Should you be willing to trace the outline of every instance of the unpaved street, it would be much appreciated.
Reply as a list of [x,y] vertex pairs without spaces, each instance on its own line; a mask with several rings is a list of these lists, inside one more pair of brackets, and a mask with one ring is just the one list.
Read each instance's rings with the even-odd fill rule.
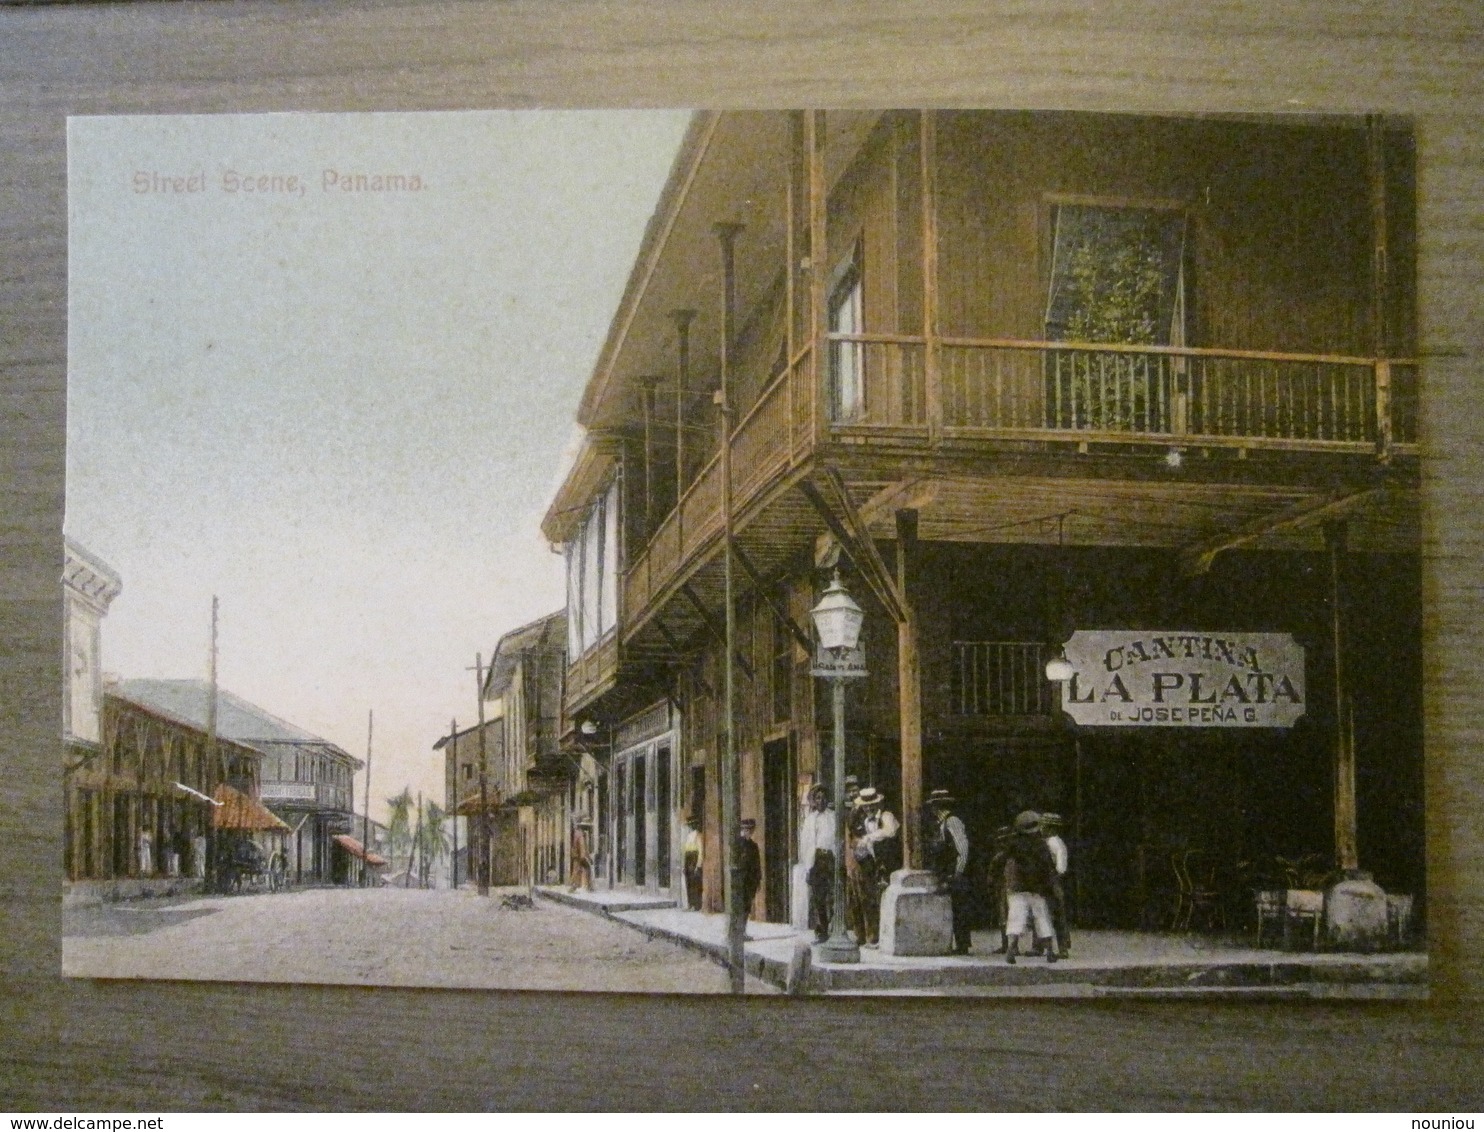
[[499,889],[487,900],[470,891],[321,888],[270,895],[219,897],[176,902],[140,901],[65,911],[62,968],[68,976],[336,983],[401,986],[698,993],[727,991],[726,971],[701,955],[593,914],[540,900],[524,911],[502,907]]

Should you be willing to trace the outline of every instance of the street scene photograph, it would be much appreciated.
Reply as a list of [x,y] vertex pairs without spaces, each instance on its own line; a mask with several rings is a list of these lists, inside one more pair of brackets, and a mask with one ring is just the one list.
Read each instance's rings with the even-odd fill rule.
[[697,994],[1417,999],[1428,995],[1415,138],[1410,122],[1389,116],[862,110],[534,111],[77,117],[68,120],[68,424],[65,569],[63,974],[75,978]]

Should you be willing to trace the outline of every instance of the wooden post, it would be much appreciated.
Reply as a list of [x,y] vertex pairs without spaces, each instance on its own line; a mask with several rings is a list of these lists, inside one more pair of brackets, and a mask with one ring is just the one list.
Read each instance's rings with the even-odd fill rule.
[[897,623],[898,655],[899,714],[904,867],[914,869],[923,868],[921,818],[923,795],[922,772],[922,716],[920,659],[917,615],[909,586],[918,568],[917,542],[918,512],[905,509],[896,511],[897,541],[897,587],[906,607],[907,617]]
[[1372,355],[1375,361],[1376,454],[1381,463],[1388,463],[1391,457],[1392,429],[1390,386],[1390,343],[1387,294],[1389,285],[1388,214],[1385,156],[1384,119],[1377,114],[1367,117],[1367,158],[1370,199],[1372,254],[1370,309],[1372,337]]
[[1343,582],[1342,573],[1347,541],[1347,530],[1344,520],[1325,521],[1323,528],[1329,563],[1329,600],[1331,617],[1334,687],[1334,826],[1336,867],[1349,872],[1358,868],[1358,853],[1355,754],[1343,655],[1344,639]]
[[677,380],[675,425],[676,437],[676,513],[678,546],[683,546],[683,532],[680,528],[682,517],[680,504],[686,488],[685,475],[685,399],[688,392],[690,351],[689,347],[690,327],[697,312],[691,309],[680,309],[672,312],[677,332]]
[[920,143],[919,147],[922,215],[922,240],[924,365],[925,397],[930,442],[936,446],[940,438],[943,425],[943,411],[938,338],[938,292],[937,219],[935,181],[936,159],[936,120],[933,110],[921,110],[920,115]]
[[452,815],[453,853],[451,860],[451,889],[458,890],[459,880],[457,868],[458,838],[458,823],[460,803],[459,784],[459,762],[457,752],[457,725],[455,717],[451,722],[449,745],[453,767],[453,787],[451,793],[450,811]]
[[644,538],[646,543],[653,532],[655,524],[654,514],[653,469],[654,465],[653,448],[653,419],[658,378],[648,377],[641,380],[641,390],[643,417],[643,471],[644,485],[643,520]]
[[368,729],[365,790],[364,788],[362,842],[363,856],[361,874],[362,887],[366,886],[369,879],[369,862],[365,859],[369,854],[369,805],[371,774],[374,709],[368,709]]
[[[476,678],[479,763],[479,781],[480,809],[478,821],[479,835],[477,839],[480,857],[476,876],[479,896],[488,897],[490,893],[490,837],[489,822],[487,740],[486,741],[483,691],[484,673],[482,666],[482,654],[476,653]],[[471,848],[474,842],[471,838]]]
[[827,217],[823,146],[825,130],[825,111],[810,111],[806,118],[805,138],[808,169],[809,240],[811,356],[811,429],[815,448],[822,444],[828,412],[825,389],[828,372],[827,318],[825,288],[829,269],[827,239]]
[[792,465],[796,450],[796,375],[794,371],[794,359],[797,348],[797,277],[799,270],[797,237],[798,219],[798,191],[802,177],[804,134],[804,112],[791,110],[788,115],[789,141],[785,201],[785,252],[787,267],[785,276],[785,357],[787,392],[789,456]]
[[735,242],[743,227],[738,223],[720,223],[714,226],[721,248],[723,278],[720,344],[720,385],[716,395],[720,424],[719,443],[723,534],[724,616],[724,679],[722,780],[724,859],[726,863],[726,888],[728,963],[731,993],[742,994],[745,988],[744,939],[747,910],[743,901],[743,866],[737,846],[740,835],[740,771],[735,732],[735,616],[733,587],[731,447],[732,441],[732,408],[730,400],[730,370],[735,304]]

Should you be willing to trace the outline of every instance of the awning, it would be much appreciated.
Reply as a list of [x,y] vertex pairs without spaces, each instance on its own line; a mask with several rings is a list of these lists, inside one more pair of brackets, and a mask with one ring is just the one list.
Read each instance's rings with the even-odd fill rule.
[[385,867],[389,862],[377,854],[366,851],[358,840],[346,834],[339,834],[332,837],[332,841],[339,845],[354,857],[364,860],[367,864],[373,867]]
[[[457,816],[477,816],[480,811],[480,796],[476,793],[460,799],[454,811]],[[487,809],[492,813],[496,811],[502,806],[498,791],[491,791],[488,798]]]
[[288,832],[290,827],[264,807],[260,802],[225,784],[220,784],[214,792],[213,799],[220,804],[212,810],[212,824],[214,829],[247,832],[283,831]]

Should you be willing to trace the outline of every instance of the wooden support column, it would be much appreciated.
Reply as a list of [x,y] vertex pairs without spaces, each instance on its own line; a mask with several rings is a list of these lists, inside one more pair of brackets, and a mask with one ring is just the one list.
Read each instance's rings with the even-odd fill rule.
[[895,512],[897,535],[896,577],[898,593],[905,606],[906,617],[897,622],[900,745],[904,866],[913,869],[923,869],[921,817],[923,794],[922,769],[922,694],[917,615],[910,585],[918,569],[918,512],[904,509]]
[[1370,308],[1372,356],[1375,360],[1374,384],[1376,428],[1376,455],[1382,463],[1390,463],[1392,444],[1392,423],[1390,377],[1390,341],[1388,311],[1389,271],[1387,182],[1386,177],[1384,118],[1371,114],[1367,119],[1367,156],[1372,244],[1372,258]]
[[810,369],[811,375],[811,421],[814,447],[818,447],[824,439],[828,410],[825,387],[828,375],[827,315],[825,290],[828,272],[826,187],[823,149],[825,130],[825,111],[810,111],[805,119],[805,141],[808,175],[810,336],[812,344]]
[[936,121],[934,111],[922,110],[920,114],[920,140],[919,144],[922,216],[923,321],[925,398],[930,440],[934,445],[940,440],[943,424],[943,407],[938,336],[938,243],[935,174],[936,166]]
[[654,479],[653,426],[656,392],[659,378],[648,377],[641,380],[641,391],[643,418],[643,476],[644,480],[643,523],[644,537],[646,541],[652,536],[655,527],[653,483]]
[[797,313],[798,309],[797,286],[799,269],[798,228],[798,213],[800,190],[806,162],[804,153],[805,115],[803,111],[790,111],[788,115],[789,139],[785,197],[785,254],[787,267],[785,274],[785,361],[788,371],[785,379],[787,384],[789,456],[791,464],[799,446],[795,434],[797,418],[796,404],[797,386],[794,364],[797,347]]
[[1324,533],[1329,562],[1329,594],[1334,685],[1334,819],[1335,859],[1337,868],[1347,871],[1358,869],[1356,777],[1352,708],[1345,677],[1344,648],[1343,570],[1347,541],[1347,528],[1344,521],[1332,521],[1324,523]]
[[[690,352],[689,345],[691,324],[697,313],[694,309],[680,309],[672,312],[677,332],[677,380],[675,417],[676,445],[676,511],[677,535],[684,535],[679,528],[682,520],[681,503],[686,488],[685,475],[685,400],[688,393]],[[678,545],[683,545],[683,541],[678,540]]]

